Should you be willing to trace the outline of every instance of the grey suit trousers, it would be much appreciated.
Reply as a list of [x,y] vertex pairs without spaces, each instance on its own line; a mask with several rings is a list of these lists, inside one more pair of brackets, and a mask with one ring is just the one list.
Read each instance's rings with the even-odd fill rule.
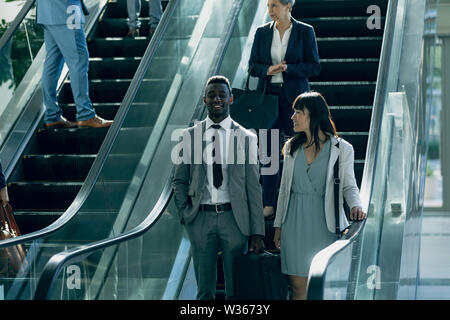
[[242,234],[235,221],[232,211],[226,211],[221,213],[217,213],[213,211],[200,211],[195,219],[189,224],[185,224],[186,229],[192,244],[192,250],[195,274],[198,287],[197,300],[215,300],[217,276],[217,264],[218,252],[222,251],[223,266],[224,272],[226,296],[227,299],[232,298],[234,293],[233,286],[233,259],[247,251],[248,237]]

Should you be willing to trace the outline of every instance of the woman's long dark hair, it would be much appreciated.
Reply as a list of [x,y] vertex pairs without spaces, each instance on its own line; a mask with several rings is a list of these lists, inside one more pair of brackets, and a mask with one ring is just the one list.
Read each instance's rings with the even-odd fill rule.
[[[315,145],[316,154],[320,149],[319,128],[324,133],[337,137],[336,128],[331,116],[331,114],[327,103],[322,94],[314,91],[309,91],[298,96],[293,103],[293,109],[304,111],[305,107],[309,111],[310,121],[310,130],[312,138],[312,142],[310,142]],[[306,142],[307,138],[305,132],[298,132],[290,140],[290,155],[292,156],[297,149]]]

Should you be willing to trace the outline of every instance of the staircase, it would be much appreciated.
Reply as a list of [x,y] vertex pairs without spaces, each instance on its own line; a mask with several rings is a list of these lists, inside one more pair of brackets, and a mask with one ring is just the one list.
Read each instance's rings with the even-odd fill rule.
[[[23,235],[35,231],[47,226],[56,220],[72,203],[83,183],[109,128],[46,129],[42,124],[34,134],[21,159],[16,166],[9,180],[8,186],[11,203],[15,211],[16,220]],[[125,38],[128,31],[127,20],[126,0],[110,0],[88,38],[88,47],[90,55],[89,75],[90,97],[97,114],[104,119],[113,119],[124,97],[149,42],[148,37]],[[67,120],[75,121],[75,106],[70,86],[70,79],[66,79],[58,95],[58,100]],[[141,35],[148,35],[148,2],[143,0],[141,14]],[[164,9],[168,1],[163,1]]]

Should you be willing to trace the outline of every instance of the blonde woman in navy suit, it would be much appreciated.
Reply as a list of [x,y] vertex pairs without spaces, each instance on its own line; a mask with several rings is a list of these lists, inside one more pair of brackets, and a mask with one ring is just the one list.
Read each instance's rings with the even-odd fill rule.
[[[283,132],[285,136],[292,136],[293,132],[292,123],[290,119],[292,102],[301,93],[309,90],[308,77],[318,75],[321,69],[319,59],[317,44],[313,27],[292,18],[291,12],[296,0],[267,0],[268,14],[273,21],[259,27],[256,32],[249,62],[249,75],[259,78],[258,89],[262,90],[266,85],[268,93],[277,95],[279,99],[279,115],[272,129],[278,129]],[[276,202],[279,173],[278,171],[275,175],[262,175],[263,189],[264,215],[268,217],[273,216]],[[271,154],[271,144],[267,143],[267,155]],[[269,135],[267,141],[271,141]],[[279,149],[273,151],[279,152]]]
[[366,215],[362,208],[354,173],[354,151],[352,145],[343,139],[338,137],[326,101],[320,93],[314,92],[307,92],[300,95],[295,101],[293,106],[294,112],[292,118],[295,135],[286,144],[284,151],[284,163],[278,200],[278,204],[274,224],[275,230],[274,241],[276,246],[281,252],[281,261],[282,272],[290,276],[293,290],[293,299],[305,299],[307,279],[311,262],[315,254],[336,240],[335,229],[334,192],[333,174],[336,161],[339,155],[339,172],[340,184],[339,197],[340,227],[343,231],[349,224],[342,205],[345,199],[351,209],[350,220],[363,220]]

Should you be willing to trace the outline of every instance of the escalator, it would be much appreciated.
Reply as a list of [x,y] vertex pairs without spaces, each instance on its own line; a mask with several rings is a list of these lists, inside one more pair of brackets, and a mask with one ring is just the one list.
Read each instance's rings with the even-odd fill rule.
[[[193,272],[189,241],[178,221],[177,212],[171,196],[172,161],[168,161],[177,140],[174,133],[206,115],[201,98],[206,80],[211,74],[223,74],[229,78],[233,87],[243,87],[252,38],[256,26],[260,25],[266,10],[266,3],[246,0],[226,3],[219,1],[194,1],[172,0],[176,7],[174,16],[196,16],[194,20],[184,19],[180,25],[171,21],[167,37],[161,39],[160,49],[169,50],[177,63],[168,94],[162,98],[155,120],[150,129],[142,123],[138,130],[127,133],[123,130],[117,136],[106,158],[92,193],[84,202],[75,219],[53,236],[34,242],[29,248],[38,247],[39,265],[26,280],[15,279],[14,285],[28,288],[9,292],[11,297],[49,299],[195,299],[196,287]],[[372,103],[362,97],[368,93],[375,101],[368,134],[361,134],[367,127],[366,118],[356,118],[348,132],[340,131],[342,136],[352,142],[356,149],[361,146],[351,135],[369,137],[369,141],[361,145],[367,149],[363,174],[358,177],[364,201],[370,198],[372,186],[377,177],[383,179],[385,171],[378,169],[378,162],[383,164],[390,149],[384,148],[379,139],[387,144],[390,130],[383,130],[381,108],[389,91],[386,85],[396,83],[385,74],[396,66],[395,51],[388,51],[400,28],[389,27],[389,45],[384,44],[378,76],[357,74],[342,78],[340,73],[333,74],[330,70],[338,69],[347,62],[349,69],[359,64],[367,68],[380,60],[380,44],[375,45],[367,39],[360,39],[364,48],[378,48],[378,57],[328,56],[331,61],[326,61],[326,49],[334,40],[355,43],[356,39],[320,39],[320,18],[316,22],[320,56],[324,61],[325,73],[312,80],[311,86],[323,92],[331,107],[339,130],[348,127],[344,119],[362,112],[367,113]],[[347,238],[325,249],[314,259],[308,287],[308,298],[355,299],[354,293],[366,279],[358,278],[365,263],[361,263],[361,245],[353,245],[356,236],[362,238],[368,255],[376,255],[377,249],[371,250],[370,243],[379,244],[378,234],[372,234],[372,222],[369,218],[365,230],[364,223],[354,223]],[[114,160],[125,154],[128,161],[132,156],[136,165],[129,176],[126,197],[116,198],[121,193],[113,190],[113,186],[121,183],[112,178],[118,171]],[[149,97],[158,97],[158,91],[144,85],[153,68],[148,68],[137,77],[142,84],[132,95],[127,95],[124,102],[131,107],[146,103]],[[100,222],[112,226],[108,239],[92,236],[95,231],[88,236],[79,230],[83,227],[98,228]],[[362,90],[363,94],[354,94],[355,99],[343,93],[343,89],[335,89],[340,82],[348,90],[348,82]],[[124,130],[129,118],[132,123],[146,114],[130,108],[123,121]],[[98,219],[102,212],[113,213],[115,208],[104,205],[115,202],[116,216],[110,221]],[[391,117],[395,102],[402,101],[394,95],[385,113]],[[370,207],[369,216],[378,222],[374,226],[380,229],[380,216]],[[340,109],[353,111],[339,121]],[[157,49],[148,62],[157,61],[160,56]],[[375,93],[368,90],[375,78],[377,87]],[[191,33],[187,34],[185,24],[191,21]],[[405,118],[407,104],[403,100],[402,111]],[[346,24],[351,19],[342,18],[340,24]],[[394,5],[389,1],[391,18]],[[120,165],[120,170],[127,171],[127,165]],[[382,191],[383,182],[378,182],[378,189]],[[328,20],[340,20],[330,14]],[[329,27],[334,33],[339,27]],[[341,54],[345,49],[333,49]],[[353,59],[350,61],[336,61],[339,59]],[[67,285],[74,279],[79,279],[71,285]],[[333,14],[340,12],[336,6]],[[182,30],[185,37],[179,37]]]
[[[189,241],[178,223],[176,216],[176,208],[170,198],[170,176],[172,165],[166,161],[171,156],[167,146],[171,145],[168,136],[174,130],[170,119],[165,132],[165,140],[161,140],[155,150],[154,161],[147,171],[144,186],[135,204],[135,210],[149,213],[143,223],[119,236],[62,252],[52,257],[47,265],[39,283],[37,298],[55,299],[57,293],[63,288],[64,278],[63,270],[73,263],[87,264],[90,256],[108,251],[108,255],[104,254],[95,268],[107,271],[93,273],[85,272],[83,279],[91,285],[95,282],[96,292],[95,297],[84,294],[84,298],[104,299],[113,297],[120,299],[136,298],[147,299],[195,299],[195,283],[189,251]],[[302,13],[308,12],[307,16],[296,17],[316,26],[319,46],[319,53],[324,62],[324,73],[310,81],[313,89],[323,92],[329,102],[338,127],[342,136],[353,143],[358,152],[356,161],[358,182],[360,185],[365,154],[381,45],[382,30],[376,30],[371,35],[374,39],[368,39],[361,27],[366,8],[361,2],[349,1],[355,17],[349,18],[345,9],[335,10],[342,6],[342,2],[326,1],[331,10],[320,11],[316,1],[298,1],[294,11],[300,7]],[[266,9],[265,3],[245,1],[232,30],[232,34],[217,73],[227,76],[235,87],[244,87],[249,53],[253,34],[257,26],[262,24]],[[164,187],[157,205],[151,210],[140,203],[148,203],[144,198],[154,191],[154,183],[161,183],[161,179]],[[194,120],[203,119],[206,114],[200,101],[194,113]],[[220,283],[222,278],[219,271],[218,299],[223,298],[223,287]],[[343,43],[351,43],[355,48],[337,50],[336,47]],[[174,120],[185,116],[186,110],[180,111],[179,115],[173,114]],[[378,1],[382,10],[386,11],[386,1]],[[122,295],[114,295],[109,290],[121,291]],[[324,11],[327,16],[324,21],[319,17]],[[376,49],[372,52],[364,53],[367,48]],[[341,28],[329,24],[334,21]],[[351,123],[347,124],[347,118],[351,118]],[[359,42],[361,47],[355,50]]]
[[[15,216],[21,232],[25,234],[42,229],[57,220],[71,204],[81,187],[104,139],[109,128],[46,129],[42,123],[30,140],[8,181],[11,204],[15,210]],[[90,98],[98,115],[108,120],[114,118],[135,73],[150,39],[145,37],[125,38],[127,31],[126,16],[127,18],[126,0],[118,0],[107,3],[88,37],[89,61],[89,80]],[[75,121],[75,108],[69,78],[64,81],[58,95],[58,102],[68,120]],[[144,2],[142,20],[148,22],[148,3]],[[168,4],[165,0],[164,7]]]

